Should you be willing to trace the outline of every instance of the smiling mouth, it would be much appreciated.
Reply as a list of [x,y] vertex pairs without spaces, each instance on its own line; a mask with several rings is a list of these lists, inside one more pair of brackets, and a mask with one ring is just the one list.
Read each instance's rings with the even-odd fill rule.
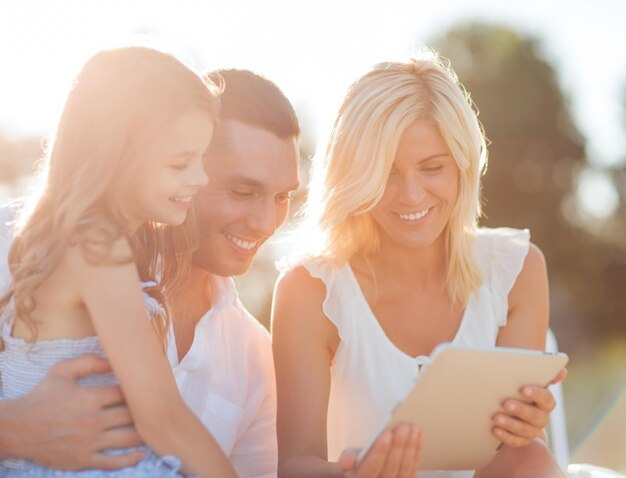
[[398,214],[398,215],[402,220],[409,221],[415,221],[420,219],[424,217],[429,213],[432,208],[433,207],[410,213],[402,214]]
[[245,240],[233,235],[227,233],[223,233],[227,240],[228,240],[237,247],[246,251],[251,251],[255,249],[259,243],[258,241],[251,241]]
[[169,199],[174,202],[177,203],[183,204],[187,204],[192,202],[192,196],[183,196],[181,197],[170,197]]

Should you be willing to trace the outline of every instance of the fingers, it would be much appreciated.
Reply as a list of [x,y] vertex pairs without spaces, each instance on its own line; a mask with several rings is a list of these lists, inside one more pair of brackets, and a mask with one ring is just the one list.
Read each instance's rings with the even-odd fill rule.
[[92,355],[85,355],[59,362],[52,367],[51,371],[53,374],[61,376],[70,380],[74,381],[86,375],[94,373],[106,373],[111,371],[110,365],[105,359]]
[[381,435],[363,461],[359,466],[355,476],[359,478],[372,478],[376,477],[395,478],[413,478],[417,473],[422,443],[422,433],[415,425],[401,424],[390,431],[386,431]]
[[101,453],[94,454],[91,458],[91,463],[87,464],[84,468],[93,468],[107,470],[129,467],[136,464],[145,456],[145,452],[139,451],[134,451],[121,455],[109,455]]
[[339,463],[344,477],[366,478],[413,478],[417,473],[423,440],[422,434],[417,426],[405,424],[400,424],[392,430],[385,430],[375,442],[361,462],[357,466],[356,461],[358,450],[345,450],[339,459]]
[[523,397],[536,405],[540,409],[549,413],[555,408],[556,404],[554,397],[550,391],[546,388],[539,387],[533,386],[524,386],[521,390]]
[[141,437],[135,429],[131,427],[127,427],[125,428],[119,428],[105,431],[100,437],[99,449],[117,449],[135,447],[143,444]]
[[495,425],[492,429],[494,436],[504,444],[514,447],[524,446],[540,435],[542,429],[534,427],[525,422],[510,416],[502,414],[498,414],[494,419]]
[[350,470],[356,467],[356,464],[359,452],[359,449],[347,449],[342,452],[339,458],[338,462],[340,466],[342,471]]
[[96,395],[95,400],[98,406],[102,408],[107,407],[113,407],[117,405],[121,404],[125,402],[124,396],[120,386],[110,386],[106,387],[89,388],[90,392]]
[[420,429],[414,426],[411,429],[409,438],[400,466],[398,474],[398,478],[414,478],[417,473],[419,466],[419,460],[421,451],[423,444],[423,434]]
[[564,367],[550,383],[552,385],[556,384],[566,379],[568,374],[568,370]]
[[513,399],[508,399],[503,403],[504,413],[499,413],[494,416],[494,427],[492,431],[495,437],[507,445],[514,447],[524,446],[534,439],[541,436],[544,428],[549,424],[549,415],[556,405],[554,398],[549,390],[534,386],[526,386],[521,389],[522,395],[531,403],[527,403]]
[[111,407],[102,409],[99,413],[99,418],[102,429],[111,429],[132,426],[133,422],[130,412],[127,406],[123,405],[118,405]]
[[408,425],[400,425],[393,429],[393,438],[382,472],[382,476],[387,477],[396,477],[400,468],[402,458],[409,440],[411,432],[411,427]]
[[386,460],[393,438],[392,431],[386,430],[380,436],[366,455],[359,466],[356,475],[359,478],[376,478],[380,475]]

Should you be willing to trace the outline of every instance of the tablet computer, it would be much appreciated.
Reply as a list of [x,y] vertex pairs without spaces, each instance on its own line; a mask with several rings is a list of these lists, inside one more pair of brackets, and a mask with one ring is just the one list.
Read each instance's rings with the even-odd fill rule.
[[491,349],[477,349],[456,347],[449,344],[441,344],[434,351],[428,364],[410,392],[393,410],[390,418],[360,453],[359,460],[363,458],[381,432],[402,423],[416,423],[425,434],[420,460],[420,470],[470,470],[482,468],[494,457],[500,444],[490,431],[493,426],[492,416],[502,409],[501,403],[507,398],[524,399],[520,393],[520,388],[525,385],[547,386],[568,361],[567,355],[562,353],[553,354],[540,351],[498,347]]

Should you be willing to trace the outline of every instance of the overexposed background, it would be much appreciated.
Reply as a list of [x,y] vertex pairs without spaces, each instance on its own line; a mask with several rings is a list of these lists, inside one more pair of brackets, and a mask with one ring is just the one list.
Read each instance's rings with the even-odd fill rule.
[[[223,67],[249,68],[275,81],[295,105],[303,125],[303,166],[318,147],[349,83],[374,62],[405,56],[425,44],[441,46],[443,54],[448,55],[477,103],[493,145],[486,189],[488,217],[501,225],[528,226],[545,254],[550,268],[554,327],[563,349],[573,358],[565,387],[571,443],[578,459],[626,471],[626,425],[623,389],[626,378],[626,308],[622,307],[626,293],[626,179],[626,2],[619,0],[535,0],[494,2],[489,0],[388,0],[381,2],[362,0],[271,0],[184,1],[118,0],[0,0],[0,201],[25,193],[33,161],[39,157],[41,137],[52,131],[71,81],[84,60],[99,49],[129,43],[143,43],[171,51],[201,71]],[[267,325],[269,297],[274,278],[273,260],[286,250],[283,242],[268,245],[249,276],[239,281],[244,302]],[[533,129],[532,122],[512,122],[509,131],[497,128],[519,114],[525,99],[549,83],[531,83],[533,78],[549,78],[553,72],[556,90],[550,92],[560,105],[553,113],[546,109],[546,124]],[[494,209],[503,198],[498,167],[522,147],[526,152],[508,168],[519,193],[508,212]],[[507,79],[509,89],[502,99],[489,89],[487,64],[496,62],[495,74]],[[559,230],[533,221],[553,206]],[[531,65],[544,64],[550,71],[525,78]],[[553,141],[541,136],[553,122],[561,138]],[[518,58],[520,74],[507,69],[507,58]],[[541,165],[554,160],[554,166],[545,171]],[[520,88],[511,87],[520,78]]]

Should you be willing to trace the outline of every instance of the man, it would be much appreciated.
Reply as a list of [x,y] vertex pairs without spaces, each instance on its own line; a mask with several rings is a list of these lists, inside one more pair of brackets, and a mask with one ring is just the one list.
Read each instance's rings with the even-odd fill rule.
[[[287,218],[291,193],[299,187],[298,168],[298,141],[300,130],[294,110],[287,99],[273,83],[248,71],[224,70],[208,74],[214,80],[222,77],[225,85],[220,123],[216,128],[207,159],[207,171],[211,182],[194,200],[200,240],[185,286],[180,293],[170,298],[173,330],[168,346],[168,354],[182,397],[214,436],[242,477],[269,477],[276,475],[277,459],[275,428],[275,388],[270,341],[267,331],[249,315],[238,299],[231,276],[246,273],[259,248]],[[20,399],[0,402],[0,459],[12,456],[26,458],[50,467],[70,469],[125,467],[141,459],[141,451],[114,456],[101,453],[106,449],[134,446],[141,443],[122,398],[120,387],[96,389],[80,387],[76,381],[84,375],[109,371],[108,363],[95,357],[83,357],[57,364],[31,393]],[[13,213],[9,207],[0,211],[0,286],[3,290],[9,280],[5,257],[11,238],[7,224]]]

